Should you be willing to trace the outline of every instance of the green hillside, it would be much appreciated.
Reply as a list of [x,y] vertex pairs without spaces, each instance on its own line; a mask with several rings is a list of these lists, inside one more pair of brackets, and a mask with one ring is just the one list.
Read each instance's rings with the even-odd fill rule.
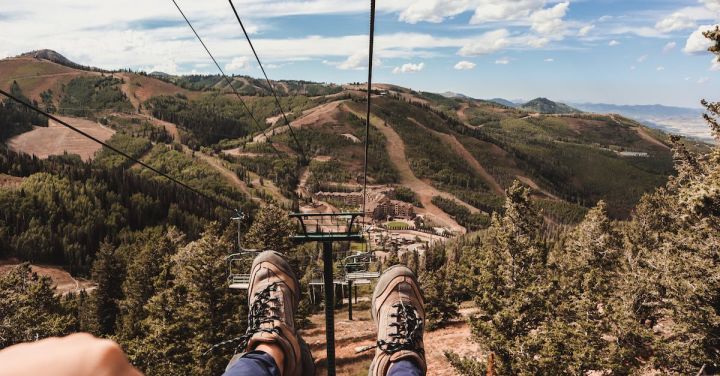
[[565,104],[561,103],[554,102],[546,98],[536,98],[518,107],[529,112],[535,112],[545,114],[568,114],[581,113],[582,111],[576,109]]

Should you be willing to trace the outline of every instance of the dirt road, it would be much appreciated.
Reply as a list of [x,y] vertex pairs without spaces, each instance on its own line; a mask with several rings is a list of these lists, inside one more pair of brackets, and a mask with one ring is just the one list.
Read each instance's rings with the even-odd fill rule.
[[[298,129],[303,126],[316,124],[331,120],[330,116],[344,100],[340,100],[323,104],[303,112],[303,116],[291,122],[290,124],[293,129]],[[288,128],[284,123],[270,130],[266,131],[266,135],[270,136],[287,132]],[[262,133],[253,137],[253,142],[267,142],[267,137]]]
[[461,158],[488,183],[493,192],[501,196],[504,196],[504,191],[500,185],[491,174],[490,175],[487,171],[457,139],[455,136],[433,130],[425,126],[413,118],[407,118],[411,121],[422,128],[432,133],[446,142]]
[[[479,210],[463,202],[452,195],[438,190],[415,176],[410,167],[405,154],[405,145],[401,138],[393,128],[389,126],[385,126],[383,121],[373,115],[371,118],[371,124],[381,132],[385,137],[387,141],[386,148],[391,161],[399,173],[401,185],[411,189],[417,194],[424,207],[424,209],[417,212],[430,214],[440,225],[445,226],[456,232],[465,233],[465,228],[460,225],[446,213],[432,203],[433,196],[440,196],[454,201],[467,207],[474,213],[480,212]],[[364,119],[366,114],[360,114],[347,107],[347,111],[353,112],[357,116]]]

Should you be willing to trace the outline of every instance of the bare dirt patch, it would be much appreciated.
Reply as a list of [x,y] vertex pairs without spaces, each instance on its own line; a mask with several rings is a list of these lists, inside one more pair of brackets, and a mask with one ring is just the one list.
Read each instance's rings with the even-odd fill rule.
[[19,188],[24,180],[25,179],[21,177],[17,177],[5,174],[0,173],[0,188],[4,188],[15,189]]
[[[311,109],[304,111],[301,117],[291,122],[290,125],[293,129],[298,129],[304,126],[317,125],[321,125],[330,122],[334,120],[334,115],[339,109],[339,105],[345,101],[343,100],[339,100],[320,105]],[[274,128],[265,134],[271,135],[280,134],[286,132],[289,128],[284,124]],[[253,138],[253,142],[267,142],[267,137],[263,134],[259,134]]]
[[[33,130],[12,138],[7,142],[11,150],[37,156],[39,158],[46,158],[52,155],[61,155],[66,152],[70,154],[76,154],[86,161],[91,160],[95,154],[100,149],[101,145],[51,120],[48,127],[37,127]],[[111,129],[91,120],[70,117],[58,116],[58,118],[102,141],[108,140],[115,132]]]
[[[376,327],[370,315],[369,302],[365,299],[360,298],[361,302],[353,307],[353,321],[348,320],[347,308],[336,311],[335,320],[337,375],[349,376],[366,375],[374,354],[374,350],[356,354],[356,348],[373,344],[376,340]],[[454,351],[463,356],[481,357],[485,354],[476,343],[471,342],[471,332],[467,323],[464,319],[468,312],[462,312],[463,319],[452,323],[446,327],[424,334],[424,340],[428,370],[427,374],[435,376],[454,376],[459,375],[450,365],[444,355],[444,351]],[[317,366],[319,375],[326,374],[326,350],[324,314],[317,314],[310,317],[312,325],[300,333],[310,347]]]
[[[41,276],[45,276],[50,277],[57,292],[57,294],[64,295],[69,293],[78,292],[84,289],[88,291],[93,290],[96,286],[94,282],[80,278],[74,278],[68,272],[57,266],[47,265],[31,265],[31,270]],[[15,267],[21,264],[18,260],[12,259],[10,260],[0,260],[0,275],[7,274]]]

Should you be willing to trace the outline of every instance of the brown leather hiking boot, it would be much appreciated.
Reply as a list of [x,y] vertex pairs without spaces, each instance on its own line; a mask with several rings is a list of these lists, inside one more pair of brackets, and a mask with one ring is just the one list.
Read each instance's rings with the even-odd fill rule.
[[425,360],[423,339],[425,314],[424,307],[424,300],[413,272],[405,266],[397,265],[386,270],[379,279],[372,297],[372,316],[377,326],[378,335],[376,353],[369,371],[369,376],[382,376],[386,375],[392,363],[403,359],[415,362],[425,374],[427,368]]
[[[300,300],[300,285],[290,266],[278,252],[272,251],[265,251],[258,255],[252,264],[248,296],[249,309],[248,318],[248,327],[239,348],[247,352],[252,350],[262,343],[275,344],[279,345],[283,350],[285,357],[283,376],[297,376],[314,375],[315,371],[314,363],[308,347],[296,331],[294,325],[294,316]],[[244,355],[240,354],[232,359],[228,367]]]

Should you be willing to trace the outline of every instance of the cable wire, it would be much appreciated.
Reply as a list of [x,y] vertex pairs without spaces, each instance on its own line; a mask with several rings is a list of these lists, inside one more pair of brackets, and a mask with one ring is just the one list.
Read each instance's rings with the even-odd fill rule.
[[371,113],[372,77],[373,63],[374,41],[375,17],[375,0],[371,0],[370,19],[369,44],[368,71],[367,94],[367,108],[365,140],[364,170],[363,187],[363,204],[362,208],[363,216],[366,215],[367,189],[368,164],[369,144]]
[[109,149],[131,161],[132,161],[184,188],[189,190],[196,194],[213,202],[220,206],[232,211],[237,210],[231,207],[226,203],[221,201],[216,198],[196,189],[169,175],[147,164],[108,144],[52,115],[0,89],[0,94],[1,94],[31,110],[59,123],[60,124]]
[[309,163],[302,147],[290,124],[282,107],[274,87],[269,79],[258,55],[245,28],[233,3],[232,0],[228,0],[237,19],[255,57],[264,76],[274,98],[277,106],[281,113],[285,123],[287,126],[305,162]]
[[274,146],[265,132],[265,130],[259,123],[248,106],[234,87],[232,82],[225,73],[191,23],[177,3],[176,0],[171,0],[174,4],[194,34],[214,63],[217,68],[225,79],[230,88],[240,101],[252,119],[267,141],[271,146],[276,154],[281,159],[283,159],[279,151]]

